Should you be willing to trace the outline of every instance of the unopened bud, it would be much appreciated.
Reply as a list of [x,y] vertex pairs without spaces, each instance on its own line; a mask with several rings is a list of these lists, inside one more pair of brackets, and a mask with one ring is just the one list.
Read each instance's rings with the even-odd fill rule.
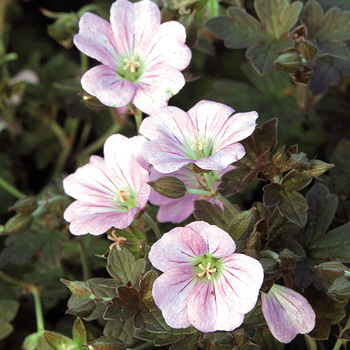
[[123,342],[119,339],[110,335],[109,335],[98,338],[92,341],[87,342],[88,350],[126,350],[127,348]]
[[20,199],[16,201],[12,207],[10,209],[14,211],[16,211],[23,214],[28,215],[35,211],[36,210],[38,206],[38,202],[36,198],[32,197],[28,197],[26,198]]
[[285,146],[279,148],[277,152],[274,155],[273,153],[272,159],[273,163],[277,168],[281,168],[286,164],[287,160],[287,156],[285,150]]
[[5,224],[3,234],[14,235],[16,235],[25,232],[30,226],[34,218],[30,215],[26,215],[21,213],[19,213],[9,219]]
[[302,60],[298,52],[293,52],[291,53],[285,53],[280,55],[275,62],[276,66],[280,69],[286,72],[290,73],[295,71],[299,69],[303,65]]
[[169,176],[163,176],[154,181],[149,182],[149,184],[155,191],[163,196],[174,199],[183,197],[186,193],[186,187],[184,183],[179,179],[175,177]]
[[54,23],[48,26],[48,32],[49,36],[55,40],[60,44],[66,48],[70,48],[73,44],[73,39],[74,35],[78,33],[79,29],[78,23],[79,19],[76,13],[70,12],[72,13],[57,13],[49,11],[45,9],[41,9],[42,13],[47,17],[51,18],[56,19]]
[[329,169],[335,166],[334,165],[334,164],[325,163],[325,162],[318,160],[311,160],[310,162],[311,166],[308,170],[304,171],[309,175],[315,177],[319,176],[325,172]]
[[348,279],[343,277],[340,277],[333,282],[329,290],[328,289],[328,294],[331,296],[335,299],[339,301],[346,299],[348,299],[350,295],[350,283]]
[[319,265],[315,266],[316,271],[318,272],[325,278],[329,281],[332,282],[339,278],[344,276],[346,272],[350,272],[350,269],[348,268],[340,262],[336,261],[332,261],[330,262],[326,262]]
[[81,101],[83,102],[86,107],[96,112],[100,111],[106,108],[108,108],[100,102],[97,98],[89,94],[85,93],[80,93],[79,96],[81,97]]
[[90,287],[88,287],[86,283],[82,281],[70,281],[65,279],[61,279],[61,283],[62,282],[69,288],[73,295],[74,295],[79,298],[94,298],[94,295]]
[[317,48],[313,43],[308,40],[303,40],[299,45],[299,50],[303,57],[308,61],[313,61],[317,53]]

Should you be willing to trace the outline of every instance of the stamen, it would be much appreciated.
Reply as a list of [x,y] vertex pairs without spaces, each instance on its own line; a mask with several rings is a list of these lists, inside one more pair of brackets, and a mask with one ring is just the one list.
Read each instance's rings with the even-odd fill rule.
[[110,236],[109,234],[107,238],[113,242],[109,247],[110,250],[112,250],[114,246],[116,246],[117,250],[121,251],[121,246],[119,245],[126,242],[126,237],[120,237],[116,236],[115,231],[116,230],[113,230]]
[[202,270],[204,270],[196,275],[200,278],[204,276],[205,274],[209,281],[211,278],[211,274],[217,271],[217,269],[215,268],[210,269],[211,263],[212,262],[208,262],[206,267],[204,267],[201,263],[197,266],[202,269]]
[[199,149],[197,150],[202,151],[204,148],[208,143],[208,141],[206,139],[200,138],[197,140],[193,139],[191,142],[191,149],[194,150]]
[[117,201],[122,203],[126,201],[127,201],[127,197],[128,193],[125,189],[122,189],[118,190],[116,194],[113,198],[114,201]]
[[136,68],[140,67],[140,62],[136,61],[134,61],[134,56],[131,56],[130,59],[126,58],[123,60],[125,64],[123,68],[124,70],[128,70],[132,73],[134,73],[136,69]]

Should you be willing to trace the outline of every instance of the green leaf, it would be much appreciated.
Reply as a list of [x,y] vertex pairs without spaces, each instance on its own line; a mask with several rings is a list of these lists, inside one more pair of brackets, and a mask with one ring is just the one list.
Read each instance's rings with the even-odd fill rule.
[[307,223],[297,236],[298,240],[305,248],[309,247],[312,242],[316,242],[328,229],[336,212],[338,200],[336,195],[330,194],[327,187],[317,182],[309,191],[306,195],[305,198],[309,206]]
[[110,335],[107,335],[94,340],[87,343],[89,349],[100,350],[126,350],[127,348],[124,343],[121,340]]
[[133,255],[126,249],[122,247],[120,251],[116,249],[112,249],[108,256],[107,266],[107,270],[112,277],[121,282],[125,284],[133,279],[133,268],[135,260]]
[[283,188],[282,197],[281,201],[278,207],[282,215],[288,218],[292,222],[297,225],[301,227],[305,226],[307,219],[307,215],[308,205],[304,197],[298,192],[294,191],[290,191],[287,189]]
[[69,298],[68,303],[68,309],[66,313],[74,315],[78,317],[86,318],[90,316],[96,308],[96,304],[94,300],[87,298],[79,298],[73,295]]
[[281,182],[281,183],[286,190],[290,190],[299,191],[309,185],[313,178],[309,175],[304,173],[300,173],[293,170],[292,170],[284,176]]
[[123,321],[129,319],[135,315],[139,310],[140,295],[136,289],[132,287],[129,288],[125,286],[121,286],[117,288],[118,296],[117,298],[113,298],[111,304],[107,306],[107,308],[103,316],[104,319],[108,320],[112,320],[119,319]]
[[77,348],[80,349],[82,348],[82,345],[85,345],[87,340],[87,335],[85,327],[83,322],[80,318],[76,318],[76,319],[73,325],[72,336]]
[[281,193],[282,189],[283,189],[281,185],[276,183],[272,183],[265,185],[263,188],[264,193],[263,196],[263,200],[264,204],[268,207],[273,207],[277,205],[281,202],[282,197]]
[[316,242],[311,244],[309,248],[310,250],[310,255],[315,259],[330,260],[334,260],[336,259],[342,262],[349,263],[350,261],[350,223],[347,223],[330,231],[322,237]]
[[14,328],[9,322],[11,322],[16,316],[19,308],[19,304],[18,301],[9,299],[0,300],[0,340],[1,340],[5,338],[13,332]]
[[75,344],[73,340],[65,336],[55,332],[48,331],[44,331],[43,334],[45,340],[50,347],[54,350],[75,350]]
[[146,260],[144,259],[138,259],[138,260],[134,262],[132,272],[132,278],[130,282],[134,285],[139,281],[141,277],[144,272],[146,264]]
[[256,0],[254,3],[255,9],[264,29],[268,32],[274,35],[277,40],[286,32],[290,30],[296,23],[301,12],[303,5],[301,1],[296,1],[291,4],[289,0]]
[[282,216],[278,208],[275,208],[271,216],[269,223],[269,239],[272,240],[276,240],[284,238],[289,238],[293,236],[299,231],[300,231],[300,227],[299,227],[287,219],[286,217]]
[[350,51],[344,42],[350,39],[350,11],[342,11],[338,8],[334,7],[329,9],[325,15],[323,10],[317,1],[309,1],[305,6],[303,16],[303,20],[307,27],[310,38],[315,39],[321,52],[327,53],[335,57],[342,58],[350,58]]
[[252,46],[247,49],[246,54],[247,58],[251,60],[252,64],[257,71],[261,74],[266,73],[274,68],[274,62],[277,58],[279,53],[291,49],[294,45],[294,41],[290,37],[288,33],[284,35],[277,41],[262,41],[258,44]]
[[109,320],[104,328],[104,335],[110,335],[115,337],[121,340],[125,343],[130,345],[133,341],[134,337],[134,332],[135,330],[133,324],[133,319],[129,319],[125,321],[122,321],[118,319],[114,320]]
[[196,200],[194,205],[195,209],[195,210],[193,214],[196,218],[198,220],[206,221],[210,224],[215,225],[225,230],[227,226],[227,224],[224,219],[224,213],[221,208],[216,205],[212,204],[205,200]]
[[197,348],[197,344],[199,340],[200,336],[200,334],[196,332],[197,333],[194,333],[187,335],[181,339],[175,342],[170,348],[170,350],[196,350]]
[[257,208],[252,208],[248,211],[244,211],[238,214],[234,219],[228,228],[227,232],[228,232],[235,242],[244,239],[248,238],[250,234],[254,231],[255,225],[259,219],[257,216]]
[[227,10],[227,17],[221,16],[212,18],[206,23],[206,27],[216,36],[220,39],[224,41],[225,47],[238,49],[241,48],[247,48],[258,43],[259,41],[263,40],[265,41],[268,35],[263,29],[260,23],[255,18],[244,11],[235,7],[229,7]]
[[145,301],[151,301],[152,299],[152,290],[153,284],[156,279],[158,276],[157,272],[153,270],[150,270],[145,274],[140,282],[140,284],[139,291],[141,299]]

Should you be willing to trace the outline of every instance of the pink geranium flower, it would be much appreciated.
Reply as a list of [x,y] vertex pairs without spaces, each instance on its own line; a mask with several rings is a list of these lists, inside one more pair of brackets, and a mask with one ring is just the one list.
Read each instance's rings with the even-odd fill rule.
[[80,51],[102,63],[86,72],[81,81],[83,88],[89,93],[97,97],[103,104],[114,107],[124,107],[132,101],[137,108],[149,114],[167,105],[168,99],[179,91],[185,84],[184,76],[179,72],[187,67],[191,59],[191,51],[185,44],[186,30],[180,23],[173,21],[160,24],[160,11],[156,4],[149,0],[145,0],[135,3],[124,0],[117,0],[111,7],[110,23],[92,13],[85,13],[79,21],[80,31],[74,38],[74,43]]
[[89,163],[81,167],[73,174],[64,179],[63,186],[66,193],[76,199],[64,212],[64,219],[70,223],[70,229],[73,234],[78,235],[89,233],[96,235],[102,234],[112,227],[123,229],[129,226],[134,219],[136,213],[146,205],[150,191],[150,187],[147,183],[149,179],[147,164],[140,154],[141,145],[146,141],[141,135],[129,139],[121,135],[114,135],[108,138],[104,146],[104,158],[97,156],[92,156]]
[[245,153],[244,147],[238,141],[245,139],[254,131],[256,120],[258,116],[256,112],[240,113],[235,114],[232,108],[220,103],[203,100],[190,109],[187,113],[176,107],[166,107],[157,113],[146,118],[141,124],[140,133],[152,140],[145,145],[145,157],[160,173],[169,173],[175,171],[188,164],[193,163],[202,169],[211,170],[223,170],[230,164],[242,158]]
[[149,254],[150,261],[156,268],[164,272],[154,283],[152,293],[155,303],[161,310],[168,325],[174,328],[185,328],[192,324],[196,328],[202,332],[225,331],[230,331],[238,327],[242,324],[245,314],[251,310],[256,303],[260,287],[263,280],[263,269],[259,261],[243,254],[234,253],[236,246],[229,234],[217,227],[201,221],[196,221],[182,228],[178,227],[164,234],[162,238],[153,245]]
[[[149,200],[151,204],[156,205],[160,207],[157,214],[157,220],[160,222],[165,222],[180,223],[189,217],[194,211],[195,200],[201,198],[202,196],[198,194],[186,193],[183,197],[174,199],[162,196],[151,188]],[[183,181],[186,187],[192,189],[201,189],[206,184],[202,174],[195,173],[190,167],[185,167],[166,175],[175,177]],[[219,185],[219,181],[225,172],[232,170],[233,166],[228,166],[227,168],[217,173],[213,174],[215,184]],[[165,175],[152,168],[150,174],[150,181],[153,181]],[[218,200],[214,198],[203,198],[218,206],[223,209],[222,203]]]
[[315,313],[306,298],[297,292],[289,288],[275,284],[274,284],[267,294],[262,292],[262,310],[268,326],[273,336],[281,343],[288,343],[292,341],[298,333],[305,334],[311,332],[315,325]]

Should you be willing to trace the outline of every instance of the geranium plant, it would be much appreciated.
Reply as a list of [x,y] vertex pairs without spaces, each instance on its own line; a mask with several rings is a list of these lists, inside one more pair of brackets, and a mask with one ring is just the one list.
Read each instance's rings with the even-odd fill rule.
[[[0,338],[6,349],[45,350],[154,349],[284,349],[340,349],[349,339],[348,301],[350,296],[350,205],[348,153],[349,147],[350,8],[344,0],[323,1],[260,0],[248,1],[117,0],[112,3],[101,1],[74,5],[65,0],[60,3],[65,12],[55,12],[55,2],[47,1],[47,9],[34,9],[30,3],[0,1],[0,111],[0,282]],[[48,17],[51,23],[35,22],[30,15],[23,19],[24,30],[15,23],[26,12]],[[27,40],[34,26],[46,39]]]

